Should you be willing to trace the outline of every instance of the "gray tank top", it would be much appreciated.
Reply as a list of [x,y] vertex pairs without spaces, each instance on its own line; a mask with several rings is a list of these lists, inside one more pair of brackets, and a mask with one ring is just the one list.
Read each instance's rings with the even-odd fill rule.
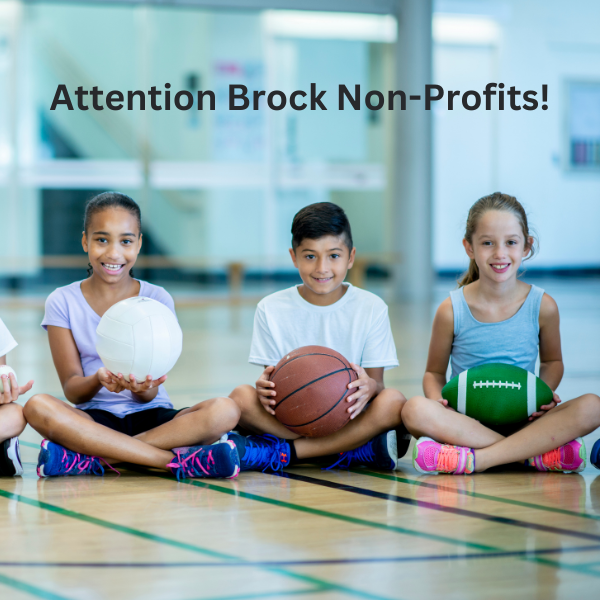
[[488,363],[502,363],[518,366],[534,373],[538,354],[539,340],[539,312],[544,290],[532,284],[529,294],[520,308],[511,318],[500,322],[490,323],[479,322],[473,316],[464,297],[464,287],[450,293],[454,316],[454,337],[451,354],[452,378],[469,368]]

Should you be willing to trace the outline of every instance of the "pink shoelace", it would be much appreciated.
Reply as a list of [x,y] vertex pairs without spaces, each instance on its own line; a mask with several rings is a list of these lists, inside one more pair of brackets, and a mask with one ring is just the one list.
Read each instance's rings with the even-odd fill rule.
[[94,469],[95,466],[99,467],[103,475],[104,470],[100,462],[101,461],[120,476],[120,473],[101,457],[82,455],[78,453],[74,453],[74,457],[70,466],[68,462],[69,458],[66,449],[63,448],[63,457],[61,462],[66,465],[65,475],[75,468],[79,469],[79,475],[89,469]]
[[[180,449],[176,451],[177,460],[172,461],[166,466],[169,467],[182,468],[187,478],[196,476],[198,467],[206,476],[210,476],[210,472],[203,465],[198,454],[203,452],[203,448],[200,448],[182,460]],[[206,456],[206,461],[207,466],[215,463],[214,457],[212,455],[212,448]]]

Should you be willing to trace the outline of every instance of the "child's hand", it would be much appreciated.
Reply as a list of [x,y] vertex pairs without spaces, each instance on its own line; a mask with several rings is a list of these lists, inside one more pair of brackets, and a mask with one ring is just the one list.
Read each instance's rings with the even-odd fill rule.
[[126,389],[137,395],[141,395],[153,388],[157,387],[165,382],[167,378],[167,374],[154,381],[151,376],[148,374],[143,382],[138,382],[132,373],[129,376],[131,381],[127,381],[124,377],[122,373],[118,373],[117,375],[111,374],[112,378],[116,381],[121,390]]
[[269,377],[276,367],[273,366],[267,366],[257,381],[255,386],[258,394],[258,397],[265,410],[271,415],[275,415],[274,409],[272,408],[276,402],[274,399],[276,393],[274,389],[275,385],[274,382],[269,381]]
[[21,395],[27,392],[31,389],[34,382],[31,379],[25,386],[19,386],[13,372],[8,375],[2,375],[2,381],[4,392],[0,396],[0,404],[6,404],[17,401],[19,395]]
[[98,370],[97,375],[99,381],[101,385],[111,392],[116,393],[120,393],[124,389],[119,383],[115,376],[109,371],[104,366]]
[[553,393],[553,400],[550,404],[546,405],[540,406],[540,411],[534,413],[530,416],[528,420],[532,421],[544,415],[548,411],[557,406],[561,401],[560,397],[555,393]]
[[375,394],[377,390],[377,383],[374,379],[370,378],[363,368],[350,362],[351,367],[354,369],[358,376],[356,380],[348,384],[348,389],[357,388],[357,391],[346,398],[346,402],[353,402],[355,403],[346,410],[351,414],[351,419],[356,418],[364,408],[368,402]]

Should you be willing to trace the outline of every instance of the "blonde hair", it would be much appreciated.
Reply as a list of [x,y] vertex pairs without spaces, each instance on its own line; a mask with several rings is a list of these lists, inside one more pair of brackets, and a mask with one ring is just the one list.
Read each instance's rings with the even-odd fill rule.
[[[535,239],[531,239],[526,212],[523,207],[515,197],[499,192],[494,193],[480,198],[469,210],[464,238],[468,243],[472,245],[473,236],[480,221],[483,215],[489,211],[504,211],[513,214],[520,222],[525,240],[525,248],[530,249],[530,254],[525,260],[532,258],[535,251],[534,245]],[[479,269],[474,259],[471,259],[468,269],[459,281],[457,286],[462,287],[471,283],[479,279]]]

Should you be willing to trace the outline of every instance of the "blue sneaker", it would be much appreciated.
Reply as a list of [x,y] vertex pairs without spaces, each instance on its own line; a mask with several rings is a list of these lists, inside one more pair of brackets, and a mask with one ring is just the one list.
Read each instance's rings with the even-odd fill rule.
[[395,470],[397,465],[398,456],[396,431],[392,430],[385,433],[380,434],[365,444],[355,449],[340,453],[339,458],[336,462],[327,468],[327,470],[337,467],[342,468],[347,468],[359,466],[367,466],[373,468],[385,470]]
[[[37,473],[40,478],[58,476],[91,475],[104,475],[104,469],[101,463],[103,459],[99,457],[86,455],[74,452],[67,449],[60,445],[46,439],[41,442],[41,448],[38,461]],[[114,468],[106,463],[112,470],[118,473]]]
[[258,435],[253,435],[245,437],[235,433],[230,433],[229,438],[235,445],[241,458],[240,462],[242,471],[257,470],[264,472],[268,470],[275,471],[279,471],[289,464],[291,454],[289,444],[286,440],[278,438],[270,434]]
[[598,469],[600,469],[600,438],[594,444],[591,451],[590,458],[590,462]]
[[234,478],[240,473],[240,462],[234,441],[225,441],[225,442],[212,445],[204,445],[174,448],[175,457],[167,466],[178,480],[189,478]]

